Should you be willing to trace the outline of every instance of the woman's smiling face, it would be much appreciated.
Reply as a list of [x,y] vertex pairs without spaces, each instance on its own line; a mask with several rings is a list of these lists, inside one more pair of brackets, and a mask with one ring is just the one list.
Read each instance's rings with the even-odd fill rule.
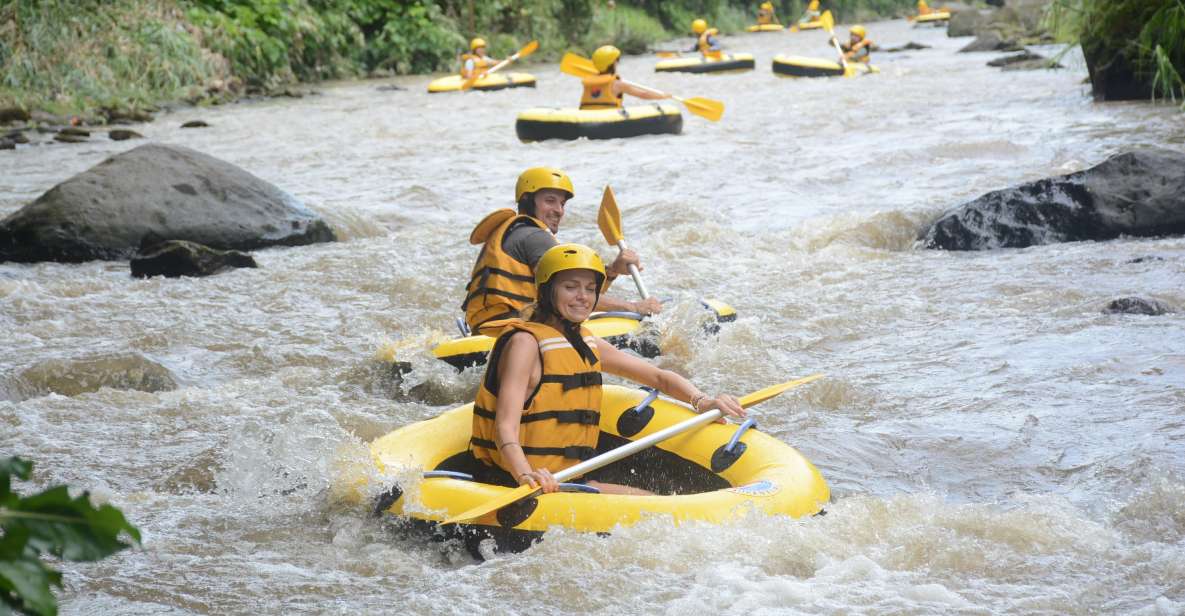
[[577,323],[585,322],[595,307],[597,292],[596,276],[592,270],[576,269],[562,271],[555,275],[552,282],[553,292],[553,303],[557,312],[566,320]]

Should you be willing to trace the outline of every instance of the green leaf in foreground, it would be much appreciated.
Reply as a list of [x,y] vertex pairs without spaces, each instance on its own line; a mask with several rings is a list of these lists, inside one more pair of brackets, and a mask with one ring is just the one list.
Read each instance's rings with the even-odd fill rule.
[[0,460],[0,615],[15,612],[51,616],[57,613],[57,605],[50,586],[61,586],[61,574],[43,563],[40,556],[47,554],[71,561],[96,561],[133,545],[123,539],[124,534],[136,544],[140,541],[140,532],[127,521],[121,511],[110,505],[94,506],[86,492],[76,498],[71,498],[67,486],[57,486],[27,497],[22,497],[11,489],[11,477],[28,480],[33,463],[14,457]]

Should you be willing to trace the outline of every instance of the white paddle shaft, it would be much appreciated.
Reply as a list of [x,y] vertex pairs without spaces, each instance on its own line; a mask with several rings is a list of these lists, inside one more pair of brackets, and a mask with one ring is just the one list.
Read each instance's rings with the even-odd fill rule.
[[591,458],[553,474],[557,482],[564,482],[622,459],[681,433],[705,424],[714,422],[724,415],[720,409],[713,409],[658,431],[648,436]]
[[[650,297],[640,276],[640,273],[634,264],[629,264],[628,267],[630,274],[634,281],[641,298],[644,300]],[[623,253],[627,248],[624,238],[619,240],[617,246],[619,250],[619,254]]]

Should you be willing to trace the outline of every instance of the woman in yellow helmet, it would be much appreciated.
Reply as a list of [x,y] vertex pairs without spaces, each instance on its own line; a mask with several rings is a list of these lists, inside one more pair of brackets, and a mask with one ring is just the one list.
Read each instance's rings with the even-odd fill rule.
[[723,58],[723,54],[722,47],[716,37],[718,30],[714,28],[710,28],[705,20],[697,18],[692,23],[691,27],[692,31],[697,37],[697,41],[689,51],[694,52],[699,51],[705,60],[719,60]]
[[[580,244],[559,244],[545,252],[533,274],[539,299],[527,321],[511,321],[495,342],[474,404],[470,450],[474,459],[470,464],[476,481],[507,486],[530,485],[550,494],[559,488],[552,474],[595,456],[598,439],[602,371],[655,388],[673,398],[688,402],[698,413],[717,408],[729,416],[744,417],[745,411],[731,395],[708,396],[679,374],[662,370],[599,339],[582,326],[596,304],[606,277],[604,264],[593,250]],[[586,483],[606,494],[650,494],[633,487],[590,480]]]
[[582,78],[583,88],[580,109],[619,108],[623,106],[623,95],[628,94],[642,99],[655,100],[663,99],[669,96],[638,88],[623,82],[617,74],[617,62],[621,55],[621,51],[616,46],[606,45],[597,49],[592,56],[592,61],[599,74],[595,76]]
[[854,62],[869,63],[871,58],[871,52],[873,45],[873,41],[867,37],[867,32],[865,27],[861,25],[853,25],[850,29],[850,38],[848,43],[842,45],[845,60],[849,62]]
[[774,8],[772,2],[765,2],[760,5],[756,18],[758,25],[767,25],[779,23],[776,17]]
[[461,60],[462,64],[461,71],[461,76],[466,79],[470,78],[474,73],[480,74],[500,61],[487,55],[486,50],[487,42],[482,38],[478,37],[472,39],[470,43],[470,52],[462,55]]

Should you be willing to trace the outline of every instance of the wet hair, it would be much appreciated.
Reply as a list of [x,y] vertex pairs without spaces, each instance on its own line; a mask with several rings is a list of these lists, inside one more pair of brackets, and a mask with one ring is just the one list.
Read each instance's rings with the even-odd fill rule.
[[[553,298],[555,291],[551,280],[538,287],[538,298],[536,303],[525,308],[520,312],[527,321],[546,324],[553,317],[561,323],[560,331],[580,356],[590,364],[596,363],[596,356],[581,335],[580,324],[571,321],[563,317],[555,306]],[[599,300],[600,293],[599,288],[595,295],[594,304]]]

